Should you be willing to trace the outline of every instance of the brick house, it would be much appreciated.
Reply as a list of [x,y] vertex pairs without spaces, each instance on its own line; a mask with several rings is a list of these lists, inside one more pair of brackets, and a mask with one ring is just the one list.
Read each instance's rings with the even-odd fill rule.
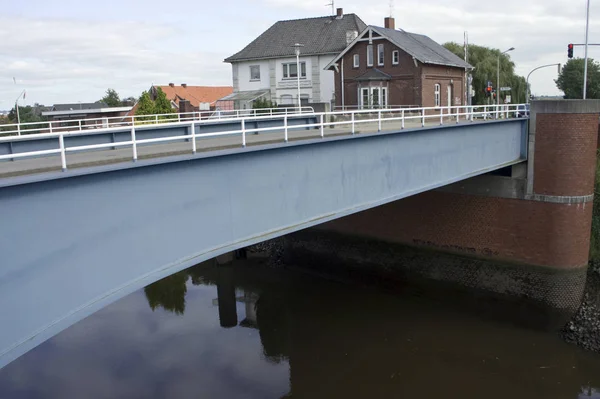
[[172,82],[167,85],[154,85],[150,88],[149,93],[152,99],[156,99],[157,88],[160,88],[171,102],[172,106],[180,112],[193,112],[214,110],[217,101],[233,92],[233,86],[193,86],[183,83],[180,85],[176,85]]
[[394,18],[388,17],[385,21],[385,27],[368,26],[336,57],[325,68],[335,72],[335,94],[336,106],[352,109],[373,108],[382,108],[394,106],[442,107],[466,104],[466,74],[472,67],[453,53],[426,36],[395,29]]

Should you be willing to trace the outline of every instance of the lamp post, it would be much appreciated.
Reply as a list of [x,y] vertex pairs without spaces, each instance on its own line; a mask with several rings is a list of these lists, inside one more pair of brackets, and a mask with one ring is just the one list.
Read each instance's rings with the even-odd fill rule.
[[516,48],[512,47],[511,48],[503,52],[498,55],[497,64],[497,86],[496,90],[497,100],[497,104],[499,107],[500,103],[500,59],[501,55],[514,50]]
[[539,69],[540,69],[553,66],[558,66],[558,73],[560,74],[561,63],[554,63],[552,64],[542,65],[531,70],[527,76],[526,83],[526,103],[529,104],[530,94],[528,81],[531,74],[535,71]]
[[15,109],[17,117],[17,127],[18,135],[20,135],[20,118],[18,104],[19,99],[25,94],[26,90],[24,89],[19,95],[15,101]]
[[585,45],[584,68],[584,76],[583,93],[583,97],[584,101],[586,99],[587,89],[587,70],[588,64],[587,66],[588,60],[588,44],[589,22],[589,16],[590,0],[587,0],[586,19]]
[[298,113],[301,113],[301,108],[300,79],[301,71],[299,58],[300,54],[300,48],[304,46],[303,44],[295,43],[293,47],[295,48],[296,61],[297,67],[297,85],[298,107]]

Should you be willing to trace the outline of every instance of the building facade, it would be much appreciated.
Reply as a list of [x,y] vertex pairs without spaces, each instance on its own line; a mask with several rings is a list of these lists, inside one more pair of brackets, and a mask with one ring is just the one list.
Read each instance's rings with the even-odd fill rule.
[[[325,68],[366,26],[362,20],[354,14],[343,15],[343,10],[339,8],[335,16],[279,21],[239,52],[224,60],[232,65],[233,94],[226,99],[232,101],[238,109],[251,108],[254,100],[261,98],[275,102],[281,106],[291,106],[298,105],[299,99],[302,104],[315,103],[331,103],[335,94],[334,73]],[[300,51],[299,60],[296,59],[296,43]],[[298,76],[300,81],[300,90],[298,90]]]
[[381,108],[398,106],[445,107],[466,104],[466,72],[473,68],[454,54],[426,36],[395,30],[394,18],[385,18],[385,27],[367,26],[326,68],[334,72],[335,78],[336,106],[348,109]]

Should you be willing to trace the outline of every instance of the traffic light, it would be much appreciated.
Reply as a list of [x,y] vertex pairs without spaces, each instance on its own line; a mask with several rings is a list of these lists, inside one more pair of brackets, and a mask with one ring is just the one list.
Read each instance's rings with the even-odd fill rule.
[[568,45],[568,57],[569,59],[573,58],[573,49],[574,45],[571,43],[569,44]]
[[486,87],[485,92],[486,97],[490,97],[492,94],[493,89],[492,85],[488,82],[488,86]]

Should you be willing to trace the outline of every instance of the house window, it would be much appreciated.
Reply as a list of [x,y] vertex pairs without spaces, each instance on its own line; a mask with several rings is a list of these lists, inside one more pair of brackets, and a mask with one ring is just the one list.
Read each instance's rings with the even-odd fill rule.
[[434,87],[434,99],[435,107],[439,107],[441,105],[441,101],[440,92],[441,89],[439,84],[435,84]]
[[387,87],[381,87],[377,86],[375,87],[366,87],[360,88],[360,106],[362,109],[379,108],[387,108],[388,104],[388,100],[387,96],[388,92]]
[[399,63],[399,52],[398,50],[394,50],[392,54],[392,64],[394,65],[398,65]]
[[353,66],[354,68],[358,68],[359,66],[359,54],[354,54],[353,57]]
[[281,95],[280,100],[280,104],[283,105],[289,105],[293,104],[293,96],[288,94],[284,94],[286,95]]
[[301,94],[300,98],[301,106],[307,106],[309,102],[309,98],[310,99],[308,94]]
[[373,47],[372,45],[368,45],[367,48],[367,66],[372,67],[373,65]]
[[[297,63],[293,62],[295,63],[286,63],[282,64],[283,68],[283,78],[286,79],[296,78],[298,77],[297,70]],[[300,62],[301,73],[300,77],[302,78],[306,78],[306,63],[304,62]]]
[[379,66],[383,66],[384,64],[384,44],[378,44],[377,48],[378,54],[378,64]]
[[260,66],[258,65],[254,65],[250,66],[250,80],[253,81],[259,81],[260,79]]

